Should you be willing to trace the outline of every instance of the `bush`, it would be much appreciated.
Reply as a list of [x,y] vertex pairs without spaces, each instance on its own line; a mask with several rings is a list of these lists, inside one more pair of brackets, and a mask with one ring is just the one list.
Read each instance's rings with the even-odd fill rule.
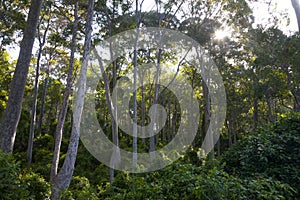
[[90,200],[96,200],[98,199],[96,195],[95,189],[91,186],[88,179],[84,177],[74,176],[71,181],[70,185],[68,189],[62,193],[62,199],[65,200],[81,199]]
[[32,172],[26,172],[20,173],[20,164],[15,162],[14,157],[10,154],[3,154],[0,148],[0,199],[6,200],[25,199],[49,199],[50,195],[50,185],[39,175]]
[[119,200],[128,199],[166,199],[171,200],[182,199],[205,200],[222,199],[226,199],[230,200],[235,199],[239,200],[242,199],[248,200],[249,199],[291,199],[295,198],[295,194],[292,188],[288,185],[275,180],[271,178],[260,177],[255,179],[240,179],[231,175],[220,169],[215,168],[211,169],[203,167],[196,167],[192,165],[175,163],[165,169],[145,175],[146,176],[136,175],[132,180],[132,175],[124,173],[118,175],[115,179],[114,185],[109,185],[105,188],[101,188],[107,191],[101,193],[100,198],[103,199],[115,199]]
[[223,155],[222,161],[226,163],[225,170],[230,173],[243,177],[252,177],[259,176],[272,177],[284,183],[291,185],[297,192],[299,195],[300,189],[300,114],[294,114],[281,120],[272,126],[259,129],[253,134],[241,140],[231,149]]
[[21,199],[19,198],[22,197],[27,196],[27,191],[22,187],[21,182],[19,178],[19,174],[20,170],[19,167],[19,163],[16,163],[12,155],[10,154],[3,154],[1,148],[0,150],[0,199],[7,200]]
[[27,172],[20,175],[20,179],[22,184],[22,187],[27,190],[28,195],[27,199],[44,199],[42,200],[50,199],[51,190],[50,188],[50,184],[47,182],[46,182],[44,178],[37,174],[33,172]]

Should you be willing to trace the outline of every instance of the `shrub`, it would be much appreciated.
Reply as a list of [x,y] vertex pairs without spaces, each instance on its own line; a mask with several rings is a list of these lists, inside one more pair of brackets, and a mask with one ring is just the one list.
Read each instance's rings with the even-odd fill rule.
[[294,114],[285,118],[284,118],[272,126],[259,129],[253,134],[241,140],[231,149],[223,155],[222,161],[226,163],[225,170],[230,173],[243,177],[252,177],[259,176],[272,177],[284,183],[291,185],[297,192],[299,195],[300,189],[300,114]]
[[62,199],[65,200],[81,199],[90,200],[96,200],[98,199],[96,195],[95,189],[91,186],[88,179],[84,177],[74,176],[71,181],[70,185],[68,189],[62,193]]

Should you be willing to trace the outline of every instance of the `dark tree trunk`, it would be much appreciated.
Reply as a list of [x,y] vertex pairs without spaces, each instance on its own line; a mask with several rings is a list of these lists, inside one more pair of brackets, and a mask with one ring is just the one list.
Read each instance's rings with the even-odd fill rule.
[[40,115],[38,125],[37,133],[40,135],[41,135],[43,122],[44,113],[46,97],[48,85],[49,77],[49,64],[46,71],[46,77],[44,81],[43,91],[41,103]]
[[22,108],[22,101],[24,93],[28,71],[30,63],[32,51],[36,33],[37,25],[39,20],[40,12],[42,4],[42,0],[32,0],[31,4],[26,25],[24,32],[23,38],[21,43],[19,56],[13,78],[11,84],[7,105],[3,116],[1,130],[2,136],[1,147],[4,152],[12,152],[14,144],[16,133],[17,128]]
[[[39,49],[36,68],[36,73],[34,89],[34,96],[33,100],[31,113],[30,130],[28,144],[27,156],[28,164],[31,164],[32,160],[32,155],[34,138],[35,134],[36,114],[37,101],[39,84],[40,68],[40,62],[43,49],[46,39],[47,34],[50,24],[50,18],[51,20],[50,16],[47,22],[47,25],[42,38],[39,35]],[[38,27],[38,31],[40,32],[39,25]],[[48,15],[50,11],[50,9],[49,8]]]

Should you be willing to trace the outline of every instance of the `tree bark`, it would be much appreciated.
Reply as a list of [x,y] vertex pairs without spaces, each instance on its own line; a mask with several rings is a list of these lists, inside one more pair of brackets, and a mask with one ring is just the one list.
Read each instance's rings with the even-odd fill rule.
[[293,7],[297,18],[298,27],[298,31],[300,31],[300,4],[299,0],[291,0],[292,4]]
[[[36,115],[37,100],[39,84],[40,68],[40,62],[43,49],[46,39],[47,34],[50,24],[50,20],[51,18],[49,17],[46,28],[43,35],[42,40],[39,35],[39,49],[36,68],[36,73],[34,89],[34,96],[33,100],[31,113],[30,130],[28,144],[27,156],[28,164],[31,164],[32,160],[32,157],[33,145],[35,133]],[[48,15],[50,11],[50,9],[49,8]],[[39,27],[38,25],[38,30],[40,31]]]
[[27,21],[23,36],[22,43],[21,41],[20,51],[16,67],[12,81],[8,100],[6,109],[3,116],[1,130],[2,136],[1,147],[4,152],[12,152],[14,144],[16,133],[17,128],[22,108],[22,101],[24,93],[28,71],[30,63],[32,51],[36,33],[37,25],[39,20],[40,12],[42,4],[42,0],[32,0],[31,3]]
[[62,190],[68,188],[74,171],[75,164],[77,153],[80,134],[80,124],[83,107],[84,101],[84,96],[86,88],[87,72],[90,48],[91,43],[92,31],[92,25],[94,5],[94,0],[89,0],[88,11],[87,23],[85,33],[85,39],[83,57],[81,69],[80,73],[79,86],[77,94],[76,102],[74,110],[74,116],[71,135],[69,144],[65,160],[61,169],[53,181],[51,199],[53,200],[60,199],[60,194]]
[[46,78],[44,79],[44,83],[42,95],[41,106],[40,115],[38,125],[37,133],[40,135],[41,135],[42,129],[43,119],[44,115],[44,111],[45,103],[47,92],[49,77],[49,71],[50,69],[49,64],[48,64],[46,72]]
[[78,0],[75,2],[74,15],[74,24],[72,32],[71,52],[70,59],[70,65],[68,70],[67,81],[66,89],[64,95],[64,97],[61,109],[59,113],[59,116],[56,128],[55,137],[54,155],[53,158],[51,170],[50,181],[52,182],[55,177],[56,177],[58,168],[60,151],[61,144],[64,124],[67,112],[69,100],[69,96],[70,96],[73,79],[74,62],[74,58],[76,50],[76,41],[78,25]]

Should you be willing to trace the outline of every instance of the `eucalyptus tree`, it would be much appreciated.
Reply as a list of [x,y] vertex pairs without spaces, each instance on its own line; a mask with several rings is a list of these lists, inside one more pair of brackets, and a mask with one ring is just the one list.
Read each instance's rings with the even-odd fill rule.
[[78,15],[78,0],[77,0],[74,5],[74,18],[72,32],[71,50],[70,55],[70,60],[68,72],[67,77],[67,81],[64,96],[62,105],[59,114],[55,135],[55,140],[54,155],[52,165],[50,178],[52,183],[53,183],[53,181],[57,175],[57,173],[59,161],[60,150],[63,133],[63,129],[65,120],[67,114],[67,110],[69,101],[69,97],[71,93],[71,89],[73,84],[73,80],[74,62],[76,49],[78,25],[79,18]]
[[87,67],[88,65],[92,34],[92,27],[94,8],[94,0],[89,0],[87,14],[85,37],[84,48],[81,68],[79,82],[79,86],[77,94],[76,104],[74,110],[74,118],[73,122],[71,135],[69,144],[65,159],[62,167],[55,178],[52,182],[52,190],[51,199],[60,199],[60,194],[63,189],[68,189],[74,170],[77,153],[79,141],[80,133],[80,124],[84,101],[84,97],[86,86]]
[[[50,27],[51,15],[49,15],[51,11],[51,6],[52,2],[46,2],[44,8],[42,12],[41,18],[37,28],[38,28],[38,35],[39,47],[38,51],[36,68],[35,73],[35,77],[34,90],[32,108],[31,112],[30,129],[27,154],[28,163],[29,165],[32,161],[32,155],[33,143],[35,132],[36,115],[37,101],[39,83],[40,69],[40,65],[43,48],[46,42],[47,37],[47,33]],[[44,24],[44,31],[45,32],[41,33],[41,29]]]
[[[98,40],[104,38],[110,40],[110,56],[112,60],[114,56],[111,41],[111,37],[120,32],[129,29],[135,21],[127,21],[123,19],[127,17],[133,12],[130,10],[132,5],[128,2],[121,2],[114,0],[112,1],[100,1],[96,2],[95,11],[96,16],[97,24],[99,28],[99,33],[94,34],[99,37],[95,39],[94,43],[97,44]],[[119,144],[118,121],[118,111],[116,107],[115,107],[117,99],[112,97],[111,94],[112,89],[116,86],[117,79],[120,75],[120,68],[122,64],[120,58],[112,61],[112,63],[105,71],[103,67],[101,68],[103,79],[103,83],[105,92],[106,102],[110,117],[112,126],[111,130],[112,140],[116,147],[112,156],[111,161],[111,166],[117,165],[120,158]],[[114,176],[114,169],[110,167],[110,182],[112,183]]]
[[24,93],[29,66],[34,42],[42,4],[42,0],[31,1],[31,4],[21,44],[20,51],[14,74],[12,81],[7,104],[6,109],[3,116],[1,127],[2,138],[1,145],[3,152],[12,152],[13,150],[16,133],[17,128],[22,108],[22,101]]

